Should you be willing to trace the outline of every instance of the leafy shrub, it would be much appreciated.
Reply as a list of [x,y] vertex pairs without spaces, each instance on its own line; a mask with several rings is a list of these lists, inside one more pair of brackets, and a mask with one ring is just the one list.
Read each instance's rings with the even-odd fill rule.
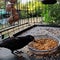
[[54,4],[52,5],[46,5],[42,13],[43,19],[43,21],[50,24],[53,24],[58,25],[56,24],[60,25],[60,4]]

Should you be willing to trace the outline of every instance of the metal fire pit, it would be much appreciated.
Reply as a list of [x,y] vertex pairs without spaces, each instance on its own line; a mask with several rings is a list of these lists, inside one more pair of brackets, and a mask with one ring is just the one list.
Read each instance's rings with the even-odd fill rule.
[[[27,29],[17,33],[12,36],[16,36],[14,37],[19,36],[31,35],[36,36],[40,35],[51,34],[55,36],[60,39],[60,27],[50,26],[46,25],[48,26],[42,25],[35,25],[31,27],[30,27]],[[33,53],[30,52],[27,45],[26,47],[25,45],[25,47],[19,50],[14,52],[14,54],[20,58],[22,58],[22,60],[60,60],[60,45],[56,51],[50,54],[37,55]]]

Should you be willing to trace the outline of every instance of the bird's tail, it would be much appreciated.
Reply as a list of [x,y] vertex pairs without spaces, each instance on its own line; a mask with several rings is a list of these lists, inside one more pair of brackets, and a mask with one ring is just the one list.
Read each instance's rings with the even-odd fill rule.
[[2,42],[1,40],[0,43],[0,47],[3,47]]
[[4,47],[1,45],[0,43],[0,47]]
[[3,47],[0,41],[0,51],[2,46]]

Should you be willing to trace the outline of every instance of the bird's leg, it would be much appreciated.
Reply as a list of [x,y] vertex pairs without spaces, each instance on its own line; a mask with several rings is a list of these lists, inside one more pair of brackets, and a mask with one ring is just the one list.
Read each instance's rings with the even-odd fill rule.
[[14,54],[14,51],[12,49],[11,53]]
[[13,54],[18,56],[19,54],[19,57],[23,57],[22,53],[24,52],[20,51],[16,50],[17,51]]
[[16,52],[20,54],[24,52],[16,50]]
[[16,55],[17,54],[13,52],[15,51],[11,51],[12,54]]

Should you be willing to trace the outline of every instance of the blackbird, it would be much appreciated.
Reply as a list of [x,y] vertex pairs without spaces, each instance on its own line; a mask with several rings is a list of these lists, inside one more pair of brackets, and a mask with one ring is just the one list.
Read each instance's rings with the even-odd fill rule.
[[25,46],[29,43],[34,40],[34,37],[31,35],[27,35],[27,36],[15,37],[11,37],[6,39],[1,42],[0,43],[0,47],[3,47],[11,50],[12,54],[15,50],[23,48]]

